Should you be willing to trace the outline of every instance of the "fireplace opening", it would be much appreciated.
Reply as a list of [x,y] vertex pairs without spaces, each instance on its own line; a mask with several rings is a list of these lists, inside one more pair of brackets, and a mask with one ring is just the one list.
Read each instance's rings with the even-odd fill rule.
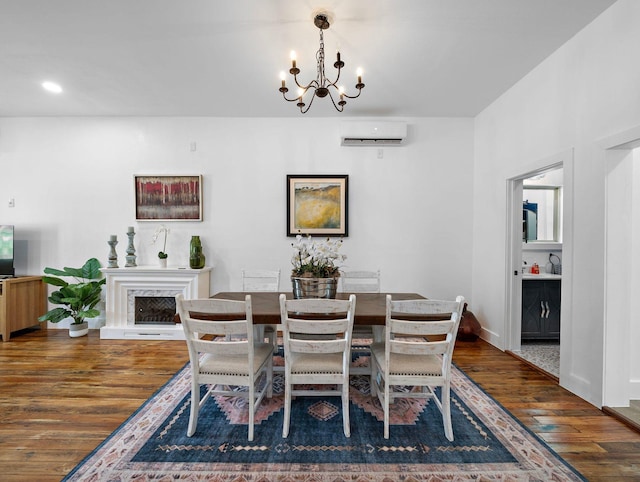
[[163,297],[135,296],[135,324],[166,324],[171,325],[175,324],[174,319],[176,312],[176,308],[175,297]]

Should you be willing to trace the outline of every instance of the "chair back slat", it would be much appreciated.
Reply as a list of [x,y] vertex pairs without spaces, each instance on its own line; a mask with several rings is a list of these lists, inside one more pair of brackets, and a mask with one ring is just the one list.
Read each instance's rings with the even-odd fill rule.
[[343,271],[341,275],[342,291],[346,293],[380,293],[380,271],[375,271],[355,270],[353,271]]
[[342,333],[348,329],[349,321],[345,318],[337,319],[303,320],[295,318],[289,318],[288,321],[289,333],[313,334],[324,335]]
[[391,312],[420,315],[449,314],[458,310],[458,301],[441,300],[419,299],[414,300],[401,300],[391,301]]
[[190,329],[190,331],[201,334],[220,335],[247,335],[247,327],[248,325],[246,320],[225,321],[221,321],[213,319],[206,319],[188,318],[187,322]]
[[248,355],[249,351],[249,344],[247,340],[238,340],[230,341],[218,340],[214,341],[208,340],[193,340],[192,342],[195,349],[200,353],[207,353],[219,355]]
[[397,333],[420,336],[433,335],[444,335],[452,332],[455,327],[457,321],[457,313],[454,313],[452,317],[446,321],[432,321],[428,320],[420,321],[411,321],[401,320],[390,318],[390,328],[392,333]]
[[450,344],[448,341],[427,342],[429,343],[392,339],[390,342],[390,353],[397,353],[411,355],[440,355],[446,353]]
[[340,353],[344,352],[347,345],[345,338],[332,340],[312,339],[305,339],[289,338],[289,348],[292,353],[319,353],[323,354],[334,353]]
[[259,292],[263,291],[270,292],[275,292],[279,291],[280,277],[280,270],[251,269],[253,270],[242,269],[242,291],[249,292]]

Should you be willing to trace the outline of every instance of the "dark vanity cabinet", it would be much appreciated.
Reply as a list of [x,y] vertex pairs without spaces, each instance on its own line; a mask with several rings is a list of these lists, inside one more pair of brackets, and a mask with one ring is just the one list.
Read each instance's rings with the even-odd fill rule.
[[560,340],[560,335],[561,281],[559,279],[551,280],[547,279],[541,280],[524,279],[522,283],[522,321],[521,340]]

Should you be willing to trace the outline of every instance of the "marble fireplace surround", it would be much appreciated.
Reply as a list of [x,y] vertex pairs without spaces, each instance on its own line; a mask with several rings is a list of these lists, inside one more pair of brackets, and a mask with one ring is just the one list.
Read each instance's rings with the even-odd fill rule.
[[185,298],[208,298],[210,294],[210,276],[212,268],[195,269],[174,267],[163,268],[159,267],[141,266],[122,268],[103,268],[102,271],[106,278],[106,323],[100,330],[101,339],[168,339],[185,340],[181,324],[170,325],[166,324],[135,324],[135,296],[148,296],[167,297],[182,293]]

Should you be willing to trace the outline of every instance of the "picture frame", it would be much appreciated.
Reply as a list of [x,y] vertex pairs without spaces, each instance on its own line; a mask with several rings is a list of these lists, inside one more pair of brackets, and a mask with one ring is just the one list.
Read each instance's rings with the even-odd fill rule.
[[348,197],[349,175],[287,175],[287,236],[305,235],[318,236],[348,236]]
[[202,175],[134,175],[135,209],[136,220],[141,221],[202,221]]

